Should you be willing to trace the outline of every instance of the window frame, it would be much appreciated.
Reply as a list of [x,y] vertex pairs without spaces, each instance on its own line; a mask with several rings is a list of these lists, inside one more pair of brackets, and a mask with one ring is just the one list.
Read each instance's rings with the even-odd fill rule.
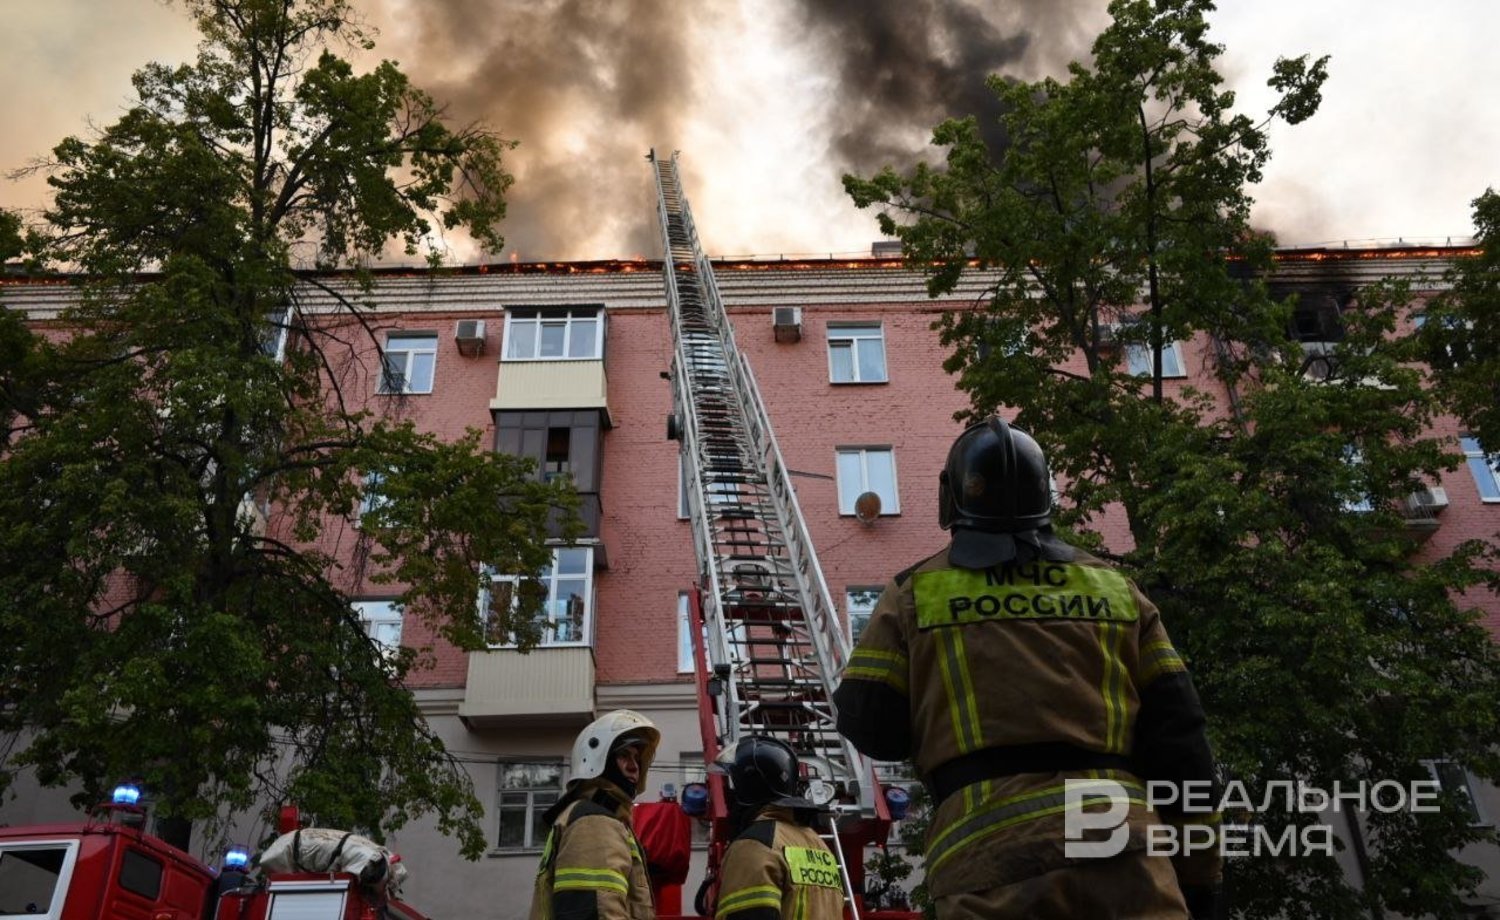
[[[500,361],[505,362],[581,361],[602,360],[605,330],[604,309],[601,305],[585,306],[580,305],[560,307],[519,307],[506,310]],[[589,355],[571,355],[574,325],[582,325],[585,320],[595,327],[593,353]],[[563,324],[563,340],[560,355],[542,355],[542,326],[548,322]],[[534,326],[529,356],[512,353],[519,342],[516,331],[518,326]]]
[[[1487,504],[1500,504],[1500,453],[1486,453],[1477,438],[1468,434],[1461,434],[1459,438],[1466,465],[1473,480],[1481,502]],[[1481,468],[1487,475],[1489,480],[1487,484],[1481,479]]]
[[677,596],[677,622],[678,626],[677,659],[677,675],[692,675],[696,674],[695,656],[691,634],[690,595],[688,591],[678,591]]
[[[353,609],[366,635],[382,649],[383,653],[389,656],[397,654],[402,647],[402,639],[404,631],[404,607],[393,598],[363,598],[350,601]],[[380,638],[372,631],[372,627],[384,625],[388,626],[393,623],[397,629],[394,644]],[[384,608],[385,613],[377,615],[371,611],[378,608]]]
[[[871,585],[847,585],[844,592],[846,632],[852,644],[857,643],[873,612],[883,591],[883,586]],[[867,608],[863,605],[855,607],[855,595],[866,595],[871,595]],[[856,613],[860,614],[866,625],[856,632],[854,628]]]
[[[380,353],[381,361],[377,395],[428,395],[434,392],[439,335],[436,331],[402,330],[387,333],[386,342]],[[426,389],[417,389],[412,386],[413,381],[411,373],[414,356],[431,354],[431,373],[426,382]],[[392,388],[387,385],[391,382],[389,362],[397,354],[405,356],[400,388]],[[432,341],[431,347],[393,347],[393,341],[402,340]]]
[[[891,485],[892,493],[890,507],[886,507],[883,495],[880,517],[900,515],[899,477],[894,446],[887,445],[870,445],[866,446],[839,446],[835,448],[835,477],[840,517],[855,515],[854,500],[867,491],[876,491],[869,487],[869,472],[868,461],[870,453],[887,453],[890,459]],[[859,454],[861,483],[845,503],[844,480],[839,459],[844,454]]]
[[[834,385],[864,385],[888,383],[890,379],[888,356],[884,335],[884,323],[878,320],[872,323],[848,321],[828,324],[826,334],[829,368],[829,382]],[[860,341],[875,341],[880,344],[881,379],[862,379],[860,374],[859,345]],[[845,380],[838,379],[833,356],[836,342],[845,342],[850,352],[851,379]],[[875,334],[859,334],[856,330],[866,330],[875,329]]]
[[0,859],[7,853],[26,851],[64,849],[64,853],[60,869],[55,879],[47,911],[29,915],[23,915],[45,920],[58,920],[62,914],[65,897],[69,889],[79,855],[81,844],[78,840],[58,841],[46,841],[23,840],[11,842],[0,843]]
[[1448,758],[1422,759],[1422,764],[1426,767],[1432,780],[1437,783],[1440,792],[1449,792],[1448,788],[1439,770],[1440,766],[1453,766],[1462,774],[1463,788],[1460,790],[1469,803],[1472,813],[1472,817],[1467,826],[1472,828],[1493,826],[1474,792],[1470,773],[1461,762]]
[[[1149,343],[1127,342],[1123,348],[1127,372],[1136,377],[1150,377],[1153,372],[1153,352]],[[1180,341],[1174,340],[1163,343],[1163,379],[1182,379],[1188,376]],[[1144,367],[1137,370],[1137,356],[1144,358]],[[1175,361],[1176,373],[1172,372],[1169,368],[1170,361]]]
[[[549,828],[537,827],[542,815],[561,797],[566,786],[566,763],[562,758],[554,757],[527,758],[519,757],[506,757],[496,761],[495,806],[496,819],[493,852],[510,854],[540,851],[544,845]],[[557,767],[556,785],[507,788],[503,785],[507,766],[530,766]],[[516,813],[518,806],[505,804],[504,797],[508,793],[524,793],[526,799],[521,811],[523,818],[523,842],[520,846],[503,844],[501,840],[501,827],[506,813]],[[536,793],[556,793],[551,801],[536,802]],[[540,839],[533,839],[533,831],[540,831]]]
[[[584,609],[579,630],[581,639],[566,641],[556,641],[556,625],[545,625],[535,648],[564,648],[593,647],[595,614],[594,547],[590,545],[553,545],[551,562],[544,577],[548,587],[543,612],[548,619],[557,600],[558,582],[583,580]],[[528,580],[513,574],[491,572],[489,574],[489,585],[481,591],[480,601],[482,618],[487,620],[493,597],[493,585],[503,582],[512,585],[511,592],[512,606],[518,602],[520,583]],[[581,551],[585,554],[582,574],[558,572],[560,554],[567,551]],[[502,642],[491,641],[486,637],[486,646],[492,650],[513,649],[517,647],[511,636]]]

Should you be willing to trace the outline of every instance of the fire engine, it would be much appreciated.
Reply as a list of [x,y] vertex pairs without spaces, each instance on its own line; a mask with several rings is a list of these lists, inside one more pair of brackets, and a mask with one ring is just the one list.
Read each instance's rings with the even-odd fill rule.
[[[0,828],[0,917],[33,920],[426,920],[425,916],[391,895],[383,881],[345,871],[291,872],[250,871],[250,852],[236,848],[228,851],[219,870],[149,833],[136,786],[117,786],[112,802],[95,809],[84,823]],[[279,829],[294,835],[297,818],[294,808],[284,811]]]

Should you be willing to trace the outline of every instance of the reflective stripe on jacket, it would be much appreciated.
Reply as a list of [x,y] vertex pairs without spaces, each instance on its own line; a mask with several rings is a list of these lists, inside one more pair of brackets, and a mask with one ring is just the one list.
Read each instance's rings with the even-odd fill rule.
[[[1064,814],[1083,800],[1065,796],[1068,779],[1118,782],[1129,798],[1127,850],[1143,848],[1146,825],[1158,819],[1146,808],[1143,779],[1211,780],[1212,764],[1195,690],[1154,606],[1130,580],[1089,554],[1077,550],[1070,561],[1037,560],[978,571],[952,567],[944,550],[897,576],[885,589],[847,665],[835,696],[840,730],[868,755],[883,760],[912,759],[923,777],[967,754],[1014,746],[1052,744],[1129,761],[1131,771],[1108,769],[1002,775],[965,785],[938,805],[930,825],[926,854],[927,881],[935,897],[1005,885],[1067,865]],[[1194,868],[1193,874],[1217,877],[1218,862]]]
[[715,920],[842,920],[844,897],[842,877],[834,856],[814,830],[796,822],[790,809],[772,806],[763,810],[759,818],[733,841],[725,854]]
[[546,840],[534,888],[529,920],[651,920],[655,917],[645,859],[630,827],[630,803],[611,783],[596,781],[584,784],[577,792],[578,800],[566,805],[556,818]]

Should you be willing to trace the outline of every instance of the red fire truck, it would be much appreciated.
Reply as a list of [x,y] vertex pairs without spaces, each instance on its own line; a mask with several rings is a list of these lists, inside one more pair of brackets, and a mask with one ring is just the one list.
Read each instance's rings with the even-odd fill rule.
[[348,872],[248,873],[248,852],[229,850],[223,869],[216,869],[145,831],[145,814],[122,786],[113,803],[98,808],[86,823],[0,828],[0,917],[33,920],[426,920],[423,914]]

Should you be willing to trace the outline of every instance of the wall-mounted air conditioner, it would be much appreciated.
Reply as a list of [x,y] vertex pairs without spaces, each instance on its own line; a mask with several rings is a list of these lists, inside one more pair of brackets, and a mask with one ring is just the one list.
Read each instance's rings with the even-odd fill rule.
[[1415,512],[1437,513],[1449,506],[1449,500],[1444,488],[1439,486],[1430,486],[1412,493],[1405,499],[1408,509]]
[[478,355],[484,353],[485,343],[485,321],[481,319],[463,319],[457,321],[455,329],[455,339],[459,352],[464,355]]
[[797,342],[801,339],[802,312],[800,307],[775,307],[773,311],[773,327],[775,342]]

